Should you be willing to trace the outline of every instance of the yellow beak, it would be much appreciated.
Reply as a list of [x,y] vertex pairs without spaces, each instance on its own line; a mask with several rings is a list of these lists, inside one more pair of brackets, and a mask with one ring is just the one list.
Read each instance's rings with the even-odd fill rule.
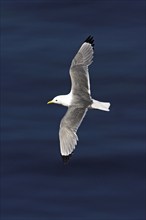
[[53,100],[49,101],[48,100],[47,104],[52,104],[53,102]]

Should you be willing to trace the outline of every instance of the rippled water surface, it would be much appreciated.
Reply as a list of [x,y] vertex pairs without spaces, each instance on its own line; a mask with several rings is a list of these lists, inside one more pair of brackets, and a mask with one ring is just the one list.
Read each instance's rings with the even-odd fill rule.
[[[144,48],[145,38],[144,1],[139,0],[131,1],[64,1],[7,1],[1,1],[1,110],[1,220],[109,220],[145,220],[145,214],[145,104],[144,76],[145,72],[145,53]],[[53,105],[46,105],[47,101],[59,94],[67,94],[70,89],[70,81],[68,72],[71,61],[84,39],[90,34],[94,36],[95,42],[95,52],[94,61],[90,68],[92,96],[96,99],[103,101],[110,101],[112,105],[110,113],[94,110],[88,112],[78,132],[80,141],[69,163],[64,167],[60,156],[59,149],[58,131],[60,120],[66,111],[65,107]]]

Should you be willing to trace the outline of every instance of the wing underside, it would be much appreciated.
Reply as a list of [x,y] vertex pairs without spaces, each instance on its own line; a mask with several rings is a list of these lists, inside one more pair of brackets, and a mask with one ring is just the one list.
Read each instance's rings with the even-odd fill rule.
[[82,45],[72,61],[70,69],[70,73],[71,81],[72,85],[71,90],[73,93],[77,93],[80,90],[82,90],[87,93],[90,94],[90,81],[89,76],[88,67],[93,61],[93,52],[94,54],[93,48],[94,44],[92,43],[94,42],[93,38],[89,36]]
[[60,147],[61,155],[63,156],[67,156],[71,154],[75,148],[75,147],[77,144],[78,138],[76,133],[86,113],[87,109],[85,108],[83,108],[71,106],[72,107],[69,107],[65,115],[61,121],[60,126],[59,135],[60,143]]

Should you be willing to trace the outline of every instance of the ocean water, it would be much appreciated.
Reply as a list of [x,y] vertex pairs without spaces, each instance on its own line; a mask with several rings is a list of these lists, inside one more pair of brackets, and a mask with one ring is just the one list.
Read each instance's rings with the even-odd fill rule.
[[[146,121],[145,108],[145,20],[145,4],[144,0],[126,1],[118,0],[104,1],[69,1],[65,0],[57,1],[1,1],[1,181],[1,216],[1,220],[140,220],[146,219],[145,210],[145,185],[146,181],[145,168],[145,125]],[[54,105],[47,106],[47,101],[59,94],[67,94],[70,89],[69,67],[72,59],[82,43],[89,35],[93,35],[95,40],[95,50],[94,61],[90,67],[90,76],[92,95],[95,99],[111,102],[111,112],[105,112],[93,110],[88,112],[78,132],[79,140],[78,145],[69,163],[65,167],[60,156],[58,134],[60,120],[66,112],[66,107]]]

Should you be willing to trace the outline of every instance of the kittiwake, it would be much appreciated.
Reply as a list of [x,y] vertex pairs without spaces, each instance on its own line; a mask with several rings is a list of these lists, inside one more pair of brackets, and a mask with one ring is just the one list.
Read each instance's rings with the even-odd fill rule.
[[90,84],[89,76],[88,67],[93,61],[94,45],[94,40],[92,36],[89,36],[84,42],[81,46],[79,50],[72,61],[70,68],[71,86],[71,91],[66,95],[61,95],[57,96],[52,100],[47,102],[47,104],[53,103],[62,105],[68,107],[68,109],[65,115],[62,119],[60,125],[59,135],[60,145],[60,151],[64,162],[68,161],[71,155],[74,150],[78,140],[77,131],[88,109],[97,109],[105,111],[109,111],[110,103],[108,102],[101,102],[96,100],[91,97]]

